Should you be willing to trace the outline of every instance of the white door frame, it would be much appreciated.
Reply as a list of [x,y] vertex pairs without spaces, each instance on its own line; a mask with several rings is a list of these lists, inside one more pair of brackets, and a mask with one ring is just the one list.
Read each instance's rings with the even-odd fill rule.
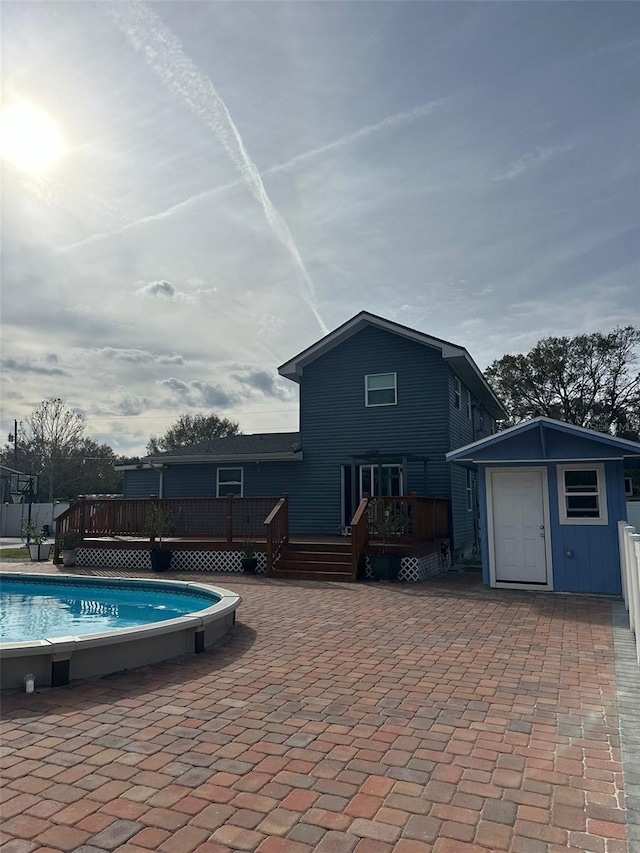
[[[512,467],[489,467],[485,469],[486,483],[487,527],[490,585],[497,588],[553,590],[553,573],[548,478],[548,471],[546,466],[527,466]],[[545,529],[545,551],[547,571],[547,584],[510,583],[496,580],[495,534],[494,525],[493,490],[493,475],[501,473],[520,473],[524,471],[535,471],[541,473],[543,508],[543,514]]]

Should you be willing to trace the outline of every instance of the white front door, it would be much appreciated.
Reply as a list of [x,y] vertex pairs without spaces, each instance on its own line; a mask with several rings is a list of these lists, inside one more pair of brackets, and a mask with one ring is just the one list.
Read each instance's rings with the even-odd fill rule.
[[546,470],[521,468],[516,470],[505,471],[495,470],[490,474],[493,523],[493,549],[494,577],[496,583],[549,585],[546,542],[547,530],[544,491],[546,484]]

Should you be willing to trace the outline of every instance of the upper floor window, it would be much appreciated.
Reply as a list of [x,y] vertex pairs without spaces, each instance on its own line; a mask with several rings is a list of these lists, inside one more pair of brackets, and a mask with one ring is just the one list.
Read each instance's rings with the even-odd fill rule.
[[454,404],[456,409],[460,410],[461,406],[462,388],[460,380],[458,377],[454,377]]
[[470,421],[472,418],[472,401],[471,392],[467,389],[466,403],[467,405],[467,416]]
[[385,374],[365,375],[365,398],[367,407],[393,405],[397,403],[397,373],[387,373]]
[[607,524],[607,507],[604,468],[603,464],[571,464],[573,465],[558,465],[558,492],[560,524],[582,525]]
[[225,497],[230,495],[242,497],[243,493],[243,468],[217,468],[217,497]]

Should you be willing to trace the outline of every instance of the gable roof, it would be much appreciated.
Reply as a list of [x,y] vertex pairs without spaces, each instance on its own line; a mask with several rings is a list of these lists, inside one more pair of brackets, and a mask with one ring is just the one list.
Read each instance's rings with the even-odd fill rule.
[[549,430],[571,436],[582,441],[587,440],[600,445],[617,458],[629,458],[640,457],[640,443],[616,437],[590,429],[571,424],[544,416],[539,416],[464,446],[446,454],[447,461],[461,463],[472,463],[476,461],[487,461],[481,458],[484,451],[490,448],[512,440],[533,430]]
[[268,433],[241,435],[231,435],[226,437],[213,439],[201,443],[179,448],[159,454],[146,457],[145,462],[167,463],[177,461],[181,462],[252,461],[287,461],[301,458],[301,441],[299,432],[288,432],[286,433]]
[[336,329],[282,365],[278,369],[280,375],[300,383],[306,366],[342,343],[368,326],[372,326],[438,350],[463,382],[482,403],[489,414],[498,421],[506,417],[506,411],[466,349],[445,340],[431,336],[365,311],[361,311]]

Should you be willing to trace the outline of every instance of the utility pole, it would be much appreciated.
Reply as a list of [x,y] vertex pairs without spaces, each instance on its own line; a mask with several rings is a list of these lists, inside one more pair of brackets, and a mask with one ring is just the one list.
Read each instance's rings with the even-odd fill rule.
[[14,467],[17,472],[18,469],[18,422],[16,418],[14,421]]

